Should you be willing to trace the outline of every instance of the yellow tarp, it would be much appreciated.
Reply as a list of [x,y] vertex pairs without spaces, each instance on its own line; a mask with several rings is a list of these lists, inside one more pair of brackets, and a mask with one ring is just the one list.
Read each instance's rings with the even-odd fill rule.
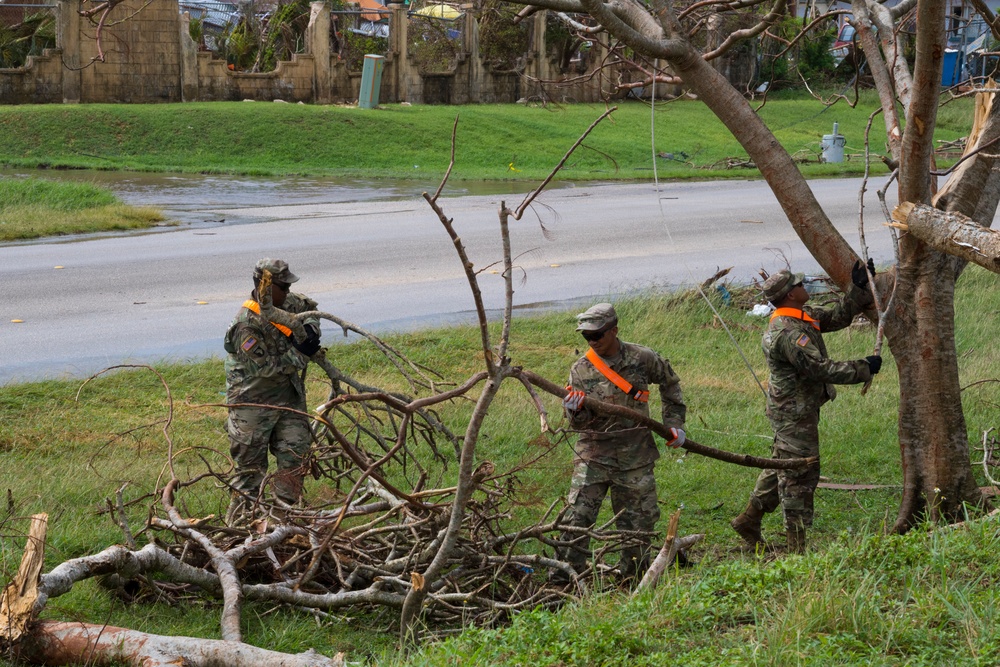
[[444,4],[432,4],[426,6],[421,9],[414,12],[417,15],[448,20],[455,20],[464,13],[450,5]]

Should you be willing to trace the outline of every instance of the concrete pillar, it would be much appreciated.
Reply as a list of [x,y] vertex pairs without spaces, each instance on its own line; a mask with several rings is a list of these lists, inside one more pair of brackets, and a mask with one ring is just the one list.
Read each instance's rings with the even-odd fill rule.
[[547,21],[547,10],[542,10],[535,13],[534,17],[533,32],[533,58],[535,62],[535,70],[534,75],[537,80],[542,81],[548,81],[553,80],[558,77],[553,75],[550,60],[547,51],[546,31]]
[[396,102],[402,102],[421,103],[422,94],[412,95],[410,88],[410,79],[415,73],[419,80],[419,74],[411,71],[408,55],[408,25],[407,6],[401,3],[392,3],[387,6],[392,12],[390,18],[390,27],[389,50],[395,62],[394,83]]
[[330,10],[323,1],[310,2],[310,19],[306,32],[306,52],[312,54],[314,65],[313,88],[313,102],[319,104],[330,104],[332,99],[330,31]]
[[482,94],[485,74],[480,55],[479,27],[477,19],[472,11],[466,11],[463,19],[465,23],[464,28],[464,47],[467,59],[467,103],[483,103]]
[[64,103],[79,103],[81,99],[81,18],[77,11],[79,4],[77,0],[58,0],[56,31],[57,46],[62,50],[62,58],[64,65],[62,73],[62,95]]
[[198,62],[197,58],[198,46],[190,35],[190,13],[185,11],[180,15],[179,28],[181,100],[185,102],[197,101],[199,97]]

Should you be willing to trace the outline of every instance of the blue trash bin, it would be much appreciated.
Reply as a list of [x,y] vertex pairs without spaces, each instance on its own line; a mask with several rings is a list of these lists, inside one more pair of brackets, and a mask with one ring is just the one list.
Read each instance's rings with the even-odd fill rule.
[[950,87],[960,83],[959,51],[954,49],[946,49],[944,56],[941,85],[944,87]]

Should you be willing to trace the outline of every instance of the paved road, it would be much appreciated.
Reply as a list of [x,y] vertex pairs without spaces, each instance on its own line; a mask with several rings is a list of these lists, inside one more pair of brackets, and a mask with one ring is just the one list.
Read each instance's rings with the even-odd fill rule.
[[[290,195],[286,206],[279,190],[270,205],[241,208],[236,203],[206,211],[206,218],[225,218],[225,223],[144,234],[2,247],[0,267],[0,383],[69,376],[80,377],[115,363],[197,359],[220,354],[222,334],[251,287],[250,270],[260,256],[284,257],[302,278],[299,286],[330,312],[376,331],[405,330],[432,324],[470,321],[472,301],[454,250],[437,218],[419,195],[390,201],[298,203]],[[776,268],[780,251],[797,270],[815,271],[818,267],[795,236],[771,193],[762,182],[663,183],[658,194],[652,185],[604,185],[548,191],[512,230],[512,244],[526,282],[516,284],[515,303],[525,307],[594,299],[650,286],[669,287],[701,281],[721,267],[734,266],[733,280],[748,282],[759,267]],[[478,269],[500,260],[497,212],[500,195],[441,198]],[[813,189],[847,239],[857,245],[858,179],[813,181]],[[890,240],[871,195],[868,211],[868,240],[877,262],[891,260]],[[502,280],[487,269],[481,280],[487,308],[502,307]],[[504,196],[511,206],[521,197]],[[325,341],[337,338],[328,330]]]

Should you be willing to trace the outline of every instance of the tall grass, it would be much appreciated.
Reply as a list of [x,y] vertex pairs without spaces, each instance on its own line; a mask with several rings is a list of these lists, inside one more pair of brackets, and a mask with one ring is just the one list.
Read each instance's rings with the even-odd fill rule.
[[72,212],[100,206],[108,206],[119,202],[111,191],[93,185],[82,183],[60,183],[39,178],[29,178],[25,179],[0,179],[0,212],[44,202],[52,210]]
[[36,178],[0,178],[0,241],[29,239],[47,236],[145,228],[164,220],[164,216],[157,210],[145,207],[133,207],[122,204],[110,190],[92,184],[59,182]]

